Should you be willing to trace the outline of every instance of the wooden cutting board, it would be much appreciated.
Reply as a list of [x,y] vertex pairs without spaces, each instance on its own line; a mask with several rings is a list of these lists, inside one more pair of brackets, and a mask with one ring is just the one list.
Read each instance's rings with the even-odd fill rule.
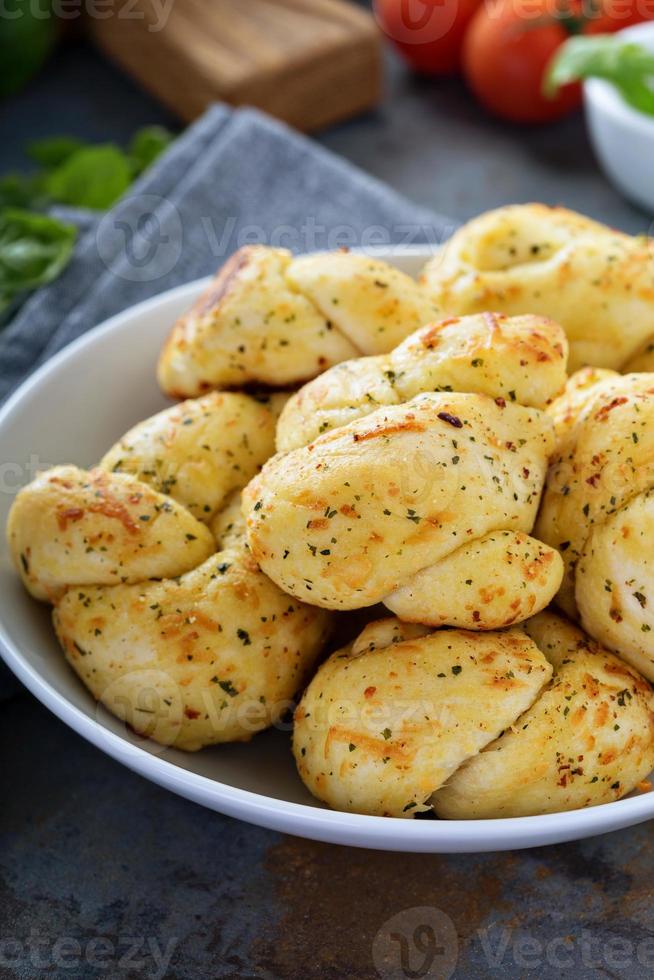
[[214,100],[257,106],[307,132],[354,115],[374,105],[380,97],[380,38],[371,14],[343,0],[128,0],[114,0],[112,16],[87,19],[90,32],[101,49],[185,121],[197,116]]

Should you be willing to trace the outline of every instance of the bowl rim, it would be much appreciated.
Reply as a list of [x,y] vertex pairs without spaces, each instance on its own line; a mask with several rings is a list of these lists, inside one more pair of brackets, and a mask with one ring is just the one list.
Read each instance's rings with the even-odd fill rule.
[[[329,842],[378,849],[421,852],[477,852],[521,848],[570,840],[624,828],[654,816],[654,793],[646,793],[587,808],[542,815],[473,820],[411,820],[352,813],[276,798],[228,784],[182,767],[143,748],[105,726],[97,717],[88,715],[45,679],[13,640],[0,619],[0,656],[28,690],[63,722],[106,754],[153,782],[191,800],[228,815],[266,828]],[[124,310],[83,334],[34,371],[0,409],[0,438],[5,427],[45,377],[120,326],[171,301],[192,301],[211,279],[210,275],[170,289]],[[434,252],[429,246],[384,247],[364,251],[390,260],[407,254],[427,260]]]

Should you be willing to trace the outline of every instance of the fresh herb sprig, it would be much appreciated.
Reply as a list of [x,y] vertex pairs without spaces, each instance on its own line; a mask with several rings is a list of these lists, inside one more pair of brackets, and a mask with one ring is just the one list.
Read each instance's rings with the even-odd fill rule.
[[544,81],[544,94],[553,97],[563,85],[590,78],[600,78],[612,83],[630,106],[645,114],[654,115],[654,53],[636,43],[624,41],[613,35],[571,37],[559,48],[547,71]]
[[113,143],[94,145],[74,138],[57,136],[31,143],[27,148],[27,154],[40,168],[33,174],[12,173],[0,178],[0,206],[12,206],[40,210],[52,203],[102,210],[110,207],[123,195],[130,185],[171,143],[174,136],[162,127],[152,126],[137,131],[126,151]]
[[92,145],[71,137],[58,136],[32,143],[26,151],[39,168],[33,174],[7,174],[0,178],[0,316],[5,320],[12,311],[13,305],[23,294],[56,278],[66,266],[72,254],[76,236],[76,227],[43,212],[56,203],[104,211],[123,195],[130,185],[170,144],[173,135],[161,127],[151,126],[137,132],[126,151],[113,144]]
[[0,213],[0,312],[8,307],[23,293],[51,281],[57,277],[69,261],[76,237],[76,230],[74,226],[45,215],[14,208],[4,208]]

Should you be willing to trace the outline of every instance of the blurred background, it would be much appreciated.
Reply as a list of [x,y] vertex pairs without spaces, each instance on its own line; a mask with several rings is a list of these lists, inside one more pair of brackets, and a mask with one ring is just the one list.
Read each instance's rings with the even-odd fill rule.
[[[0,53],[3,65],[0,110],[0,173],[12,175],[0,185],[0,203],[32,205],[46,182],[50,198],[74,205],[108,206],[142,167],[213,100],[254,104],[311,134],[313,138],[418,202],[461,221],[495,205],[535,199],[572,206],[630,231],[646,230],[647,215],[624,200],[602,175],[586,132],[579,84],[566,85],[553,100],[542,95],[542,78],[553,55],[566,38],[618,30],[654,16],[654,0],[380,0],[358,3],[341,0],[3,0],[0,21]],[[87,167],[69,165],[76,143],[32,144],[56,136],[128,149],[138,132],[137,162],[101,159],[111,187],[97,198],[77,191],[87,183]],[[44,181],[43,170],[67,165],[74,174]],[[24,177],[37,171],[40,179],[26,191]]]

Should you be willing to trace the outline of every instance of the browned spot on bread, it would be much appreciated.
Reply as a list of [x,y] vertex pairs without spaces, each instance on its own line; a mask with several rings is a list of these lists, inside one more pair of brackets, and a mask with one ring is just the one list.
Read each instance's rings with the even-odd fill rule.
[[196,608],[192,614],[192,622],[196,624],[208,632],[217,633],[221,630],[220,624],[200,610]]
[[609,713],[608,703],[605,701],[600,704],[595,713],[594,718],[594,725],[599,728],[606,724]]
[[421,432],[425,431],[426,426],[424,424],[408,418],[406,422],[400,422],[392,424],[383,424],[374,429],[361,433],[354,433],[353,438],[354,442],[359,442],[371,439],[409,431]]
[[189,316],[201,316],[218,306],[229,293],[240,273],[250,262],[253,251],[252,247],[245,247],[240,249],[224,264],[210,284],[197,300],[190,312]]
[[420,343],[428,349],[432,349],[439,345],[440,335],[443,329],[448,326],[460,322],[460,317],[451,317],[430,325],[423,330],[420,335]]
[[68,508],[57,510],[56,517],[59,528],[63,531],[67,528],[69,522],[75,522],[81,519],[84,515],[84,509],[77,507],[70,507]]
[[382,738],[378,739],[347,728],[334,725],[330,727],[325,743],[324,754],[327,759],[331,743],[336,742],[344,742],[350,744],[355,744],[357,748],[378,759],[389,758],[399,762],[408,763],[415,753],[407,751],[405,743],[397,741],[389,741]]
[[71,489],[74,485],[72,481],[63,479],[59,477],[55,476],[48,477],[48,482],[54,485],[62,486],[67,489]]
[[627,396],[616,396],[612,401],[598,410],[595,415],[595,419],[601,421],[605,420],[610,412],[617,407],[627,402],[628,400]]

